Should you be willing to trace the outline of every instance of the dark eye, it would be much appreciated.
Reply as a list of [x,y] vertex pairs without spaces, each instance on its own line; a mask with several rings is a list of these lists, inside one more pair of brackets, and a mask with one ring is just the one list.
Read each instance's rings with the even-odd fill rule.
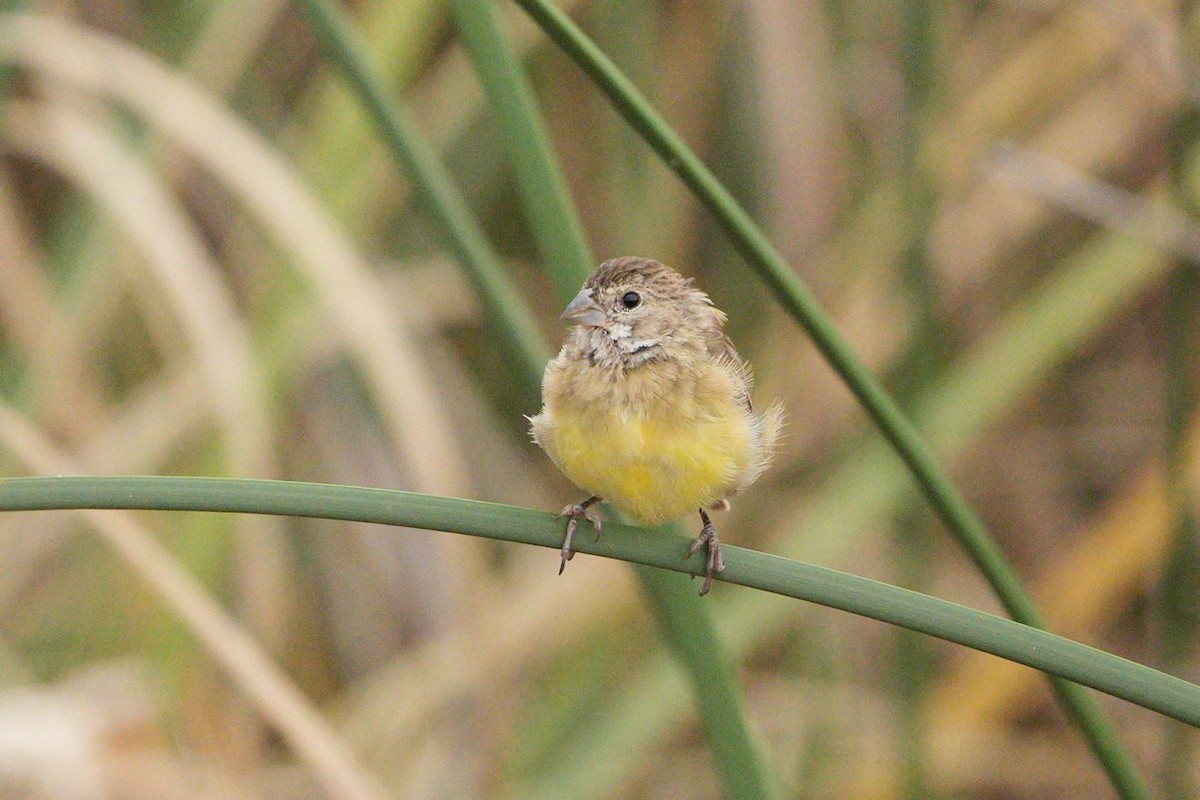
[[622,296],[621,302],[625,309],[631,310],[640,305],[642,299],[640,294],[635,291],[629,291]]

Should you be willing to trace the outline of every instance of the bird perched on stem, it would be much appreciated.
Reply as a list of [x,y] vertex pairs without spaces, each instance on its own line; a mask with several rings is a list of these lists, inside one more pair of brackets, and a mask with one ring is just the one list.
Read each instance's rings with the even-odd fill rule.
[[727,498],[751,485],[768,465],[783,419],[779,404],[757,414],[750,401],[751,372],[723,331],[726,317],[690,280],[655,260],[625,256],[602,263],[561,315],[575,325],[558,355],[548,363],[543,377],[543,411],[530,419],[533,439],[571,481],[592,496],[564,509],[563,516],[569,516],[559,572],[573,555],[571,541],[581,519],[590,520],[599,536],[603,520],[594,504],[604,500],[641,525],[659,525],[698,510],[703,526],[688,555],[707,547],[706,574],[700,594],[705,595],[725,565],[717,534],[707,511],[728,509]]

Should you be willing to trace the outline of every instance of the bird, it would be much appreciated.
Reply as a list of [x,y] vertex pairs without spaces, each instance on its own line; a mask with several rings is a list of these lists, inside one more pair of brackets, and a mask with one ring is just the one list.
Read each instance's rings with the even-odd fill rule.
[[770,464],[784,417],[779,402],[758,414],[751,402],[752,372],[723,330],[727,316],[688,278],[656,260],[629,255],[605,261],[596,269],[560,316],[573,325],[560,351],[544,368],[541,412],[529,418],[531,436],[566,477],[590,496],[564,508],[561,515],[568,518],[559,572],[573,556],[572,538],[581,520],[591,521],[598,539],[604,519],[596,506],[603,500],[640,525],[657,526],[698,511],[702,528],[688,550],[688,557],[706,548],[705,578],[699,594],[705,596],[726,564],[709,511],[729,509],[728,498],[748,488]]

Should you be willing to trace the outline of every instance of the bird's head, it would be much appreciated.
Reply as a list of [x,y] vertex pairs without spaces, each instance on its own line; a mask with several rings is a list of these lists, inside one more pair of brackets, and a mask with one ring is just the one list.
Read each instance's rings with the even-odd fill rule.
[[577,325],[574,336],[597,364],[618,361],[625,370],[653,360],[679,357],[702,352],[710,335],[722,335],[724,315],[712,305],[706,294],[693,287],[690,280],[657,261],[635,257],[625,257],[604,261],[562,313],[562,318]]

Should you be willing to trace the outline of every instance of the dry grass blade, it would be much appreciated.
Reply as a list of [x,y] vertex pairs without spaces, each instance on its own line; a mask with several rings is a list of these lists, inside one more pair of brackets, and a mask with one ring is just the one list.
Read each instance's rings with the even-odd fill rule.
[[46,18],[8,15],[0,23],[0,51],[54,77],[127,104],[213,172],[255,212],[266,228],[289,250],[331,315],[332,333],[340,338],[362,369],[397,449],[412,476],[412,485],[424,491],[454,494],[464,485],[462,460],[428,370],[406,335],[402,309],[385,304],[386,295],[368,267],[303,186],[292,167],[277,152],[205,94],[138,51],[107,38]]
[[[176,613],[261,712],[314,771],[333,797],[343,800],[382,800],[390,794],[360,765],[343,740],[249,634],[161,547],[130,513],[90,511],[83,512],[104,540],[156,593]],[[67,455],[57,451],[40,433],[6,405],[0,403],[0,441],[34,471],[44,474],[77,474],[82,470]]]
[[[405,654],[354,687],[339,703],[339,714],[347,737],[364,749],[370,748],[382,760],[401,764],[406,753],[457,704],[472,702],[523,674],[542,670],[560,654],[565,642],[576,644],[614,614],[626,618],[637,597],[632,573],[615,563],[596,563],[578,571],[571,581],[521,581],[524,588],[501,605],[482,606],[470,623],[456,627]],[[572,624],[569,638],[554,624],[569,607]],[[540,560],[536,568],[545,569]]]
[[1112,230],[1142,237],[1163,249],[1193,261],[1200,261],[1200,223],[1179,211],[1159,203],[1152,203],[1137,195],[1092,177],[1059,160],[1007,142],[996,149],[989,160],[988,165],[993,174],[1050,203]]
[[146,262],[153,280],[183,326],[205,374],[205,388],[228,436],[233,470],[245,474],[271,474],[271,448],[267,439],[270,429],[264,410],[263,391],[250,350],[249,335],[236,311],[232,297],[215,278],[220,272],[200,243],[198,234],[162,187],[161,183],[118,143],[116,138],[82,115],[60,107],[31,107],[13,100],[6,109],[4,129],[11,146],[64,172],[100,200],[148,256]]
[[[250,334],[237,310],[234,298],[218,277],[221,273],[201,243],[201,236],[157,177],[109,130],[81,113],[57,106],[32,107],[13,100],[6,110],[4,132],[14,148],[59,170],[96,198],[147,257],[123,261],[128,283],[138,288],[144,304],[169,308],[195,353],[195,362],[204,374],[203,389],[216,416],[232,474],[272,476],[276,473],[271,423],[267,414],[265,392],[252,351]],[[257,630],[276,639],[286,628],[287,614],[278,600],[287,593],[282,562],[282,525],[279,520],[247,518],[235,522],[245,559],[255,565],[255,580],[242,582],[244,598]],[[139,268],[146,270],[149,281],[142,282]]]
[[[1128,28],[1105,14],[1104,3],[1062,4],[1035,33],[1012,49],[1012,56],[986,76],[981,85],[975,86],[951,121],[928,138],[928,161],[951,188],[967,182],[998,131],[1009,131],[1019,128],[1068,100],[1113,61],[1129,43]],[[1148,11],[1168,5],[1160,0],[1144,3]],[[1122,119],[1108,121],[1124,124],[1137,115],[1123,110]]]
[[142,386],[118,407],[110,411],[107,423],[73,444],[77,460],[90,471],[103,471],[118,474],[152,474],[161,471],[179,446],[198,434],[207,422],[206,410],[193,400],[205,390],[202,371],[189,361],[181,359]]

